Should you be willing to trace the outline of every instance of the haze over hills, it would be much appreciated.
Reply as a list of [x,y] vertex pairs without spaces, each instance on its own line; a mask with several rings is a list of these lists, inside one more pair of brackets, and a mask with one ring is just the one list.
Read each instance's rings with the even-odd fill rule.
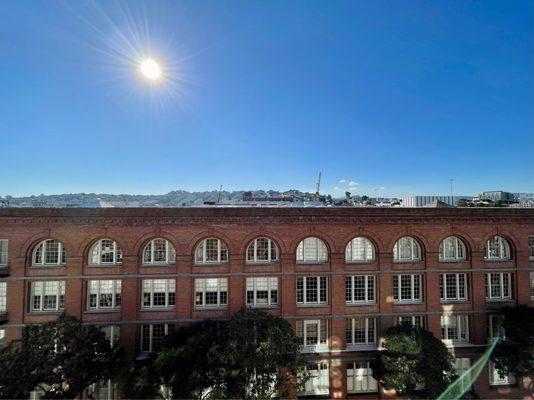
[[[246,191],[216,191],[190,192],[183,190],[175,190],[166,194],[156,195],[106,194],[85,193],[69,194],[45,195],[18,197],[8,196],[0,197],[0,206],[21,207],[111,207],[115,206],[130,207],[172,207],[201,205],[205,202],[235,203],[241,201]],[[253,196],[266,197],[275,197],[285,195],[291,195],[297,200],[313,200],[314,194],[297,190],[280,191],[272,190],[251,190]]]

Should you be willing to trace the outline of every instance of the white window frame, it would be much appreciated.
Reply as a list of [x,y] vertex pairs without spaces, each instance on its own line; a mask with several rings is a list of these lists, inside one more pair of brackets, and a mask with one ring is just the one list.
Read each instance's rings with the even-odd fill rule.
[[[419,303],[423,302],[423,274],[396,274],[392,276],[393,282],[393,299],[395,304],[402,304],[409,303],[407,304]],[[402,276],[410,276],[410,284],[409,286],[411,295],[409,299],[402,299],[402,288],[403,290]],[[416,282],[419,286],[419,297],[416,297]]]
[[[274,263],[278,262],[279,257],[279,253],[278,248],[275,242],[271,239],[267,237],[257,237],[248,245],[246,253],[246,263],[251,264],[261,264]],[[258,241],[265,240],[267,241],[267,259],[259,258],[258,247]],[[250,258],[250,253],[252,251],[253,256],[254,257]]]
[[[471,359],[468,357],[464,357],[462,358],[454,358],[453,367],[458,377],[462,379],[460,384],[463,390],[466,391],[472,386],[471,381],[472,373],[468,373],[471,367]],[[462,377],[466,374],[463,379]]]
[[[486,241],[485,250],[485,255],[484,259],[487,261],[507,261],[511,260],[511,252],[510,245],[506,239],[498,235],[496,235]],[[492,255],[491,246],[498,246],[498,255]],[[494,243],[491,242],[494,241]]]
[[103,325],[105,326],[100,326],[101,331],[104,333],[106,338],[109,342],[111,347],[113,347],[118,343],[120,342],[121,332],[121,326],[119,325]]
[[490,314],[487,321],[488,323],[488,341],[491,342],[495,337],[495,332],[500,325],[500,330],[501,334],[499,334],[503,340],[505,337],[505,333],[502,324],[504,317],[502,314]]
[[300,395],[328,395],[329,393],[330,374],[329,373],[329,364],[326,362],[321,362],[317,363],[313,363],[307,364],[304,368],[303,373],[309,377],[304,384]]
[[[142,303],[141,305],[142,309],[157,309],[174,308],[176,301],[176,279],[142,279]],[[154,298],[156,293],[164,293],[165,304],[156,306]],[[163,291],[156,290],[159,286],[163,286]],[[146,304],[145,295],[148,295],[148,304]]]
[[[175,264],[176,260],[176,252],[174,247],[170,241],[164,238],[154,238],[147,243],[143,250],[142,257],[142,265],[170,265]],[[155,247],[156,241],[164,241],[165,245],[165,260],[161,261],[155,261]],[[149,255],[149,257],[146,256]]]
[[[345,276],[345,302],[347,305],[370,304],[375,304],[377,292],[376,287],[376,275],[353,275],[351,276]],[[364,285],[363,287],[364,295],[364,300],[356,299],[356,283],[361,283],[362,280]]]
[[[355,318],[346,318],[346,347],[371,346],[376,346],[377,342],[377,318],[371,317],[359,317]],[[364,329],[363,327],[365,337],[364,342],[356,342],[356,326],[357,320],[363,321]]]
[[425,329],[426,323],[425,316],[421,315],[401,315],[403,316],[398,316],[394,317],[394,325],[397,326],[409,325],[413,327],[418,327],[422,329]]
[[[195,309],[203,309],[226,308],[228,305],[228,300],[229,296],[228,289],[228,278],[196,278],[194,281],[194,305]],[[209,293],[216,292],[217,294],[217,304],[206,304],[206,294],[208,291]],[[212,283],[216,280],[216,290],[206,290],[209,288],[208,283]],[[201,293],[201,298],[200,305],[198,301],[199,299],[198,294]]]
[[[115,240],[108,238],[102,238],[95,242],[91,248],[89,254],[90,258],[89,262],[89,266],[108,265],[122,265],[122,251],[120,247]],[[113,261],[103,261],[102,258],[103,254],[102,249],[102,243],[105,241],[111,242],[112,249],[111,252],[113,256]]]
[[[164,337],[174,332],[174,324],[141,324],[140,343],[140,354],[146,354],[150,353],[154,351],[154,327],[163,325],[164,329]],[[146,333],[148,333],[148,349],[144,348],[144,341]],[[145,332],[145,327],[148,327],[148,332]]]
[[5,314],[7,311],[7,282],[0,282],[0,314]]
[[374,393],[378,392],[378,384],[377,380],[373,378],[371,364],[369,361],[359,361],[347,363],[347,393]]
[[[464,302],[468,301],[468,275],[465,273],[445,273],[440,275],[440,300],[442,303],[453,302]],[[454,292],[453,296],[448,296],[448,289],[452,288]],[[453,277],[454,281],[452,284],[448,282],[448,277]],[[463,278],[463,284],[462,281],[462,276]]]
[[354,237],[347,245],[345,251],[345,259],[346,263],[367,263],[372,262],[376,260],[375,248],[371,241],[365,237]]
[[[503,301],[508,301],[513,300],[513,289],[512,282],[514,275],[510,272],[493,272],[485,274],[486,301],[496,302]],[[494,286],[491,279],[494,275],[498,276],[499,283],[497,284],[499,292],[500,290],[500,295],[494,295],[495,284]],[[509,295],[504,295],[505,291],[507,291]],[[506,278],[509,282],[505,283]]]
[[[117,279],[111,280],[89,280],[87,283],[87,310],[92,311],[112,310],[116,310],[120,309],[121,305],[121,293],[122,281]],[[112,306],[100,306],[101,295],[110,293],[102,291],[102,286],[104,286],[104,282],[108,286],[111,282],[111,286]],[[96,295],[96,305],[91,307],[91,296],[92,294]]]
[[489,382],[490,386],[506,386],[515,384],[515,378],[514,376],[509,374],[508,376],[501,377],[498,372],[493,362],[489,361],[488,367],[489,377]]
[[530,272],[530,293],[531,301],[534,301],[534,272]]
[[[393,261],[397,263],[408,262],[418,262],[422,260],[422,248],[418,241],[414,238],[410,236],[405,236],[398,239],[395,244],[393,248]],[[400,246],[407,245],[409,244],[410,250],[410,257],[403,257],[402,252]]]
[[[197,246],[195,250],[195,264],[200,265],[206,265],[221,264],[228,263],[229,257],[229,253],[227,245],[220,239],[215,237],[210,237],[202,240]],[[207,256],[207,244],[209,240],[217,240],[217,260],[206,260]]]
[[[31,281],[30,284],[30,312],[59,312],[64,310],[65,292],[65,281]],[[57,284],[56,289],[54,296],[56,297],[55,302],[56,306],[53,308],[45,308],[45,304],[44,299],[45,295],[48,296],[52,296],[51,294],[47,294],[47,285]],[[35,308],[35,297],[39,295],[39,305]]]
[[[465,244],[462,239],[456,236],[449,236],[443,240],[440,244],[439,249],[439,262],[452,262],[465,261],[467,258],[467,250]],[[453,253],[455,253],[451,256],[448,256],[446,250],[452,243]]]
[[[62,243],[55,239],[45,239],[36,245],[33,251],[32,256],[32,267],[49,267],[66,266],[66,252]],[[47,263],[46,261],[49,243],[57,241],[58,247],[58,261],[51,263]],[[41,258],[41,262],[37,262],[37,252],[42,245]]]
[[[304,320],[296,320],[297,328],[297,336],[302,344],[302,351],[305,352],[324,351],[328,350],[329,340],[329,324],[327,319],[308,319]],[[317,343],[308,343],[308,332],[311,328],[308,328],[315,325],[317,328]]]
[[[462,314],[458,315],[442,315],[440,321],[442,333],[442,338],[443,342],[452,344],[457,343],[468,343],[470,339],[469,330],[469,315]],[[457,338],[454,338],[453,329],[457,329]],[[451,324],[447,323],[449,322],[454,322]]]
[[7,267],[8,265],[8,261],[9,251],[8,253],[9,247],[9,240],[7,239],[0,239],[0,267]]
[[[320,264],[328,262],[328,249],[324,241],[317,237],[307,237],[300,242],[297,247],[296,254],[296,262],[300,264]],[[306,253],[310,251],[315,253],[313,257],[308,257]]]
[[529,256],[529,260],[533,261],[534,259],[534,236],[529,236],[528,239]]
[[[300,306],[315,305],[313,306],[322,305],[327,305],[328,303],[329,290],[328,285],[328,276],[300,276],[296,278],[296,293],[297,305]],[[310,281],[314,280],[316,281],[316,289],[317,301],[309,300],[308,297],[308,291],[307,287]],[[324,288],[321,287],[323,282],[325,282]],[[302,296],[299,295],[299,291],[301,291]],[[298,286],[303,286],[300,290]],[[302,282],[302,285],[299,285],[299,282]],[[301,297],[301,300],[298,298]]]
[[[246,277],[246,286],[245,301],[247,306],[255,308],[270,307],[278,306],[279,300],[278,277]],[[263,303],[263,299],[258,303],[258,291],[267,292],[267,301]],[[272,298],[275,297],[275,300]]]

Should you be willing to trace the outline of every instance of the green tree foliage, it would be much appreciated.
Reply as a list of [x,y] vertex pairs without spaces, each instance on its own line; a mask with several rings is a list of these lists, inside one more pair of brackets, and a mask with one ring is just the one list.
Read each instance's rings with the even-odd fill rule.
[[435,337],[431,332],[416,327],[406,326],[396,326],[387,330],[384,351],[381,352],[379,360],[373,364],[373,374],[388,390],[393,389],[400,395],[412,398],[437,398],[456,377],[452,364],[453,359],[443,342]]
[[28,398],[29,392],[39,387],[44,391],[44,398],[53,398],[57,399],[74,398],[90,385],[97,382],[113,378],[123,365],[125,357],[123,350],[119,347],[111,347],[103,332],[95,326],[84,326],[74,317],[63,314],[55,321],[40,325],[34,325],[24,328],[21,340],[13,341],[0,351],[0,398]]
[[500,374],[504,376],[510,374],[514,375],[516,378],[529,377],[534,377],[534,308],[524,305],[520,305],[516,307],[508,307],[503,310],[503,315],[502,326],[504,329],[504,337],[496,346],[491,358]]
[[[162,397],[206,399],[231,398],[259,399],[268,398],[294,383],[293,377],[297,376],[304,366],[304,361],[300,352],[300,345],[289,324],[285,319],[273,316],[263,311],[243,308],[228,321],[206,320],[181,328],[169,336],[159,352],[150,356],[139,375],[140,367],[133,369],[137,372],[124,380],[131,390],[124,393],[126,397],[149,397],[148,394],[157,393]],[[161,387],[167,388],[167,394],[163,393]]]

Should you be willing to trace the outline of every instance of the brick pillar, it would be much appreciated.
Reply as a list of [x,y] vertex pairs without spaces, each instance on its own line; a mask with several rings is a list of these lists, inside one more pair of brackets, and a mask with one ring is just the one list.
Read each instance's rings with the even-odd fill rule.
[[[344,253],[331,253],[331,269],[334,273],[330,279],[330,287],[329,291],[330,295],[331,312],[333,315],[345,313],[345,276],[335,272],[344,272],[345,266]],[[346,345],[345,340],[345,318],[331,318],[330,343],[330,349],[335,350],[340,350],[345,349]]]
[[282,273],[280,280],[280,305],[281,315],[284,316],[295,315],[296,311],[296,286],[294,276],[284,275],[284,273],[295,273],[295,255],[292,253],[284,253],[280,255],[280,266]]
[[[66,313],[81,319],[82,315],[84,302],[83,300],[84,292],[82,283],[82,279],[78,278],[74,279],[66,279],[65,296],[65,309]],[[65,274],[69,277],[82,275],[83,271],[83,256],[67,256],[67,265],[65,269]]]
[[[228,278],[228,291],[229,301],[228,310],[230,315],[231,315],[239,311],[245,303],[245,284],[246,278],[241,275],[233,275]],[[233,273],[242,273],[245,269],[245,258],[243,254],[239,254],[231,257],[230,272]]]
[[346,370],[344,364],[339,360],[334,360],[330,362],[329,376],[330,398],[333,399],[343,399],[347,398],[346,375],[345,377]]

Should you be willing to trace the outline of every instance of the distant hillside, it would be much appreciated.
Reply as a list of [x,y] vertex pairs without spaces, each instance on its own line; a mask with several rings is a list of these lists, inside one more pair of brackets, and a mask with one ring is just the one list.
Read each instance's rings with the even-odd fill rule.
[[[161,195],[138,195],[118,194],[120,195],[87,193],[31,196],[25,197],[14,197],[10,196],[0,197],[0,206],[21,207],[111,207],[115,206],[122,207],[174,207],[200,205],[206,202],[217,202],[220,194],[220,203],[235,203],[241,201],[245,191],[220,191],[190,192],[182,190],[177,190]],[[297,200],[313,200],[313,194],[296,190],[291,190],[283,192],[271,190],[252,190],[253,195],[265,197],[269,196],[273,197],[291,193]]]

